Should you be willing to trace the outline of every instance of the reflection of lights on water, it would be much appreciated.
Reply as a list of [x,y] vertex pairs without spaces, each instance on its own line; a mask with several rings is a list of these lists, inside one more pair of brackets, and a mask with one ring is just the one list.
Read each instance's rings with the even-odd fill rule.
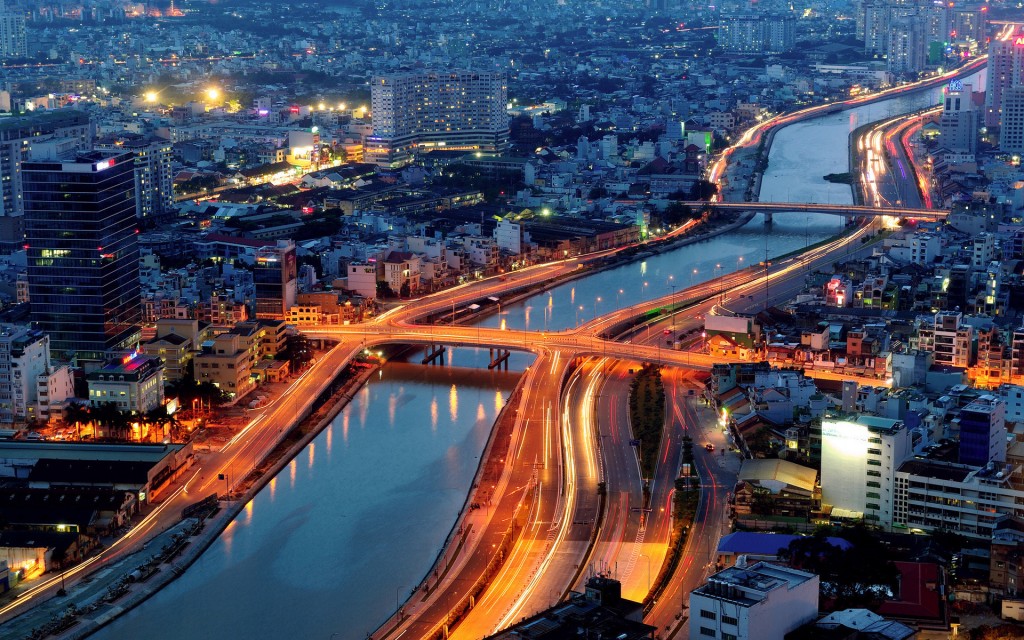
[[329,458],[332,450],[333,425],[332,425],[327,429],[326,440],[327,454]]
[[454,384],[450,387],[449,400],[449,404],[450,418],[453,423],[457,421],[458,409],[458,393],[456,385]]
[[647,263],[646,261],[642,261],[640,265],[641,276],[645,276],[647,273]]
[[392,393],[389,395],[388,406],[389,426],[394,427],[395,423],[396,412],[397,404],[397,397],[395,393]]
[[572,287],[570,293],[570,303],[574,303],[575,301],[575,296],[576,290],[575,292],[575,287]]
[[254,501],[250,499],[245,506],[246,518],[246,524],[251,523],[253,514],[253,509]]
[[501,411],[504,405],[504,399],[500,390],[495,390],[495,396],[494,400],[496,413]]
[[501,319],[500,328],[502,330],[506,330],[507,328],[506,323],[506,319],[504,318]]
[[343,441],[346,445],[348,443],[349,425],[349,412],[344,410],[342,417],[342,427]]
[[231,520],[220,536],[224,544],[224,549],[226,557],[230,557],[232,548],[234,529],[236,526],[236,520]]
[[478,404],[477,415],[476,417],[478,421],[482,421],[486,419],[486,412],[482,402]]
[[270,481],[269,485],[270,493],[270,501],[273,503],[275,497],[277,480],[277,476],[274,476]]
[[314,464],[315,458],[315,442],[310,442],[309,447],[308,468],[312,469]]
[[296,480],[297,463],[296,459],[293,458],[289,466],[290,468],[290,488],[294,489]]
[[527,329],[530,327],[530,313],[533,306],[526,306],[524,311],[525,321],[525,325]]
[[362,391],[363,396],[359,404],[359,423],[361,428],[365,428],[369,406],[370,398],[369,385],[364,385]]
[[431,427],[432,431],[436,431],[438,423],[438,417],[439,409],[437,399],[435,396],[431,401],[430,405]]

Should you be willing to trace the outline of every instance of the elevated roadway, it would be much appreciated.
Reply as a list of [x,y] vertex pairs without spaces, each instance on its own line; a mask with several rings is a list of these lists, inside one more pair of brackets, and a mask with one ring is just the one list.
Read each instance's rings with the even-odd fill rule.
[[709,206],[721,210],[752,211],[765,213],[790,212],[800,212],[873,218],[882,217],[909,218],[931,220],[942,220],[948,216],[948,210],[904,207],[900,206],[872,206],[845,204],[796,203],[784,202],[719,202],[709,203],[702,201],[688,201],[681,203],[694,208]]

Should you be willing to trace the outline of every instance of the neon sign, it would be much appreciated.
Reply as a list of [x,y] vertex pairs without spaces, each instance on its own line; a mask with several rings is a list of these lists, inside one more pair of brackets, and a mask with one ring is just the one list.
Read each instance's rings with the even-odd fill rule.
[[1017,46],[1024,46],[1024,36],[1018,36],[1014,41],[1014,45]]

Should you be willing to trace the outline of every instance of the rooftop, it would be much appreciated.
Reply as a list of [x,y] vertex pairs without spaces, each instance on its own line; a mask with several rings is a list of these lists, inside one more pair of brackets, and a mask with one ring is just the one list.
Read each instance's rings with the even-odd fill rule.
[[52,459],[95,461],[105,460],[116,461],[133,461],[155,463],[184,446],[177,444],[105,444],[57,442],[0,441],[0,459],[27,459],[31,460]]
[[815,469],[780,459],[754,459],[744,461],[738,476],[738,480],[771,480],[781,482],[810,491],[814,489],[818,473]]
[[817,580],[817,575],[777,565],[768,564],[762,562],[747,568],[731,567],[709,577],[706,583],[693,592],[706,597],[734,602],[742,606],[752,606],[764,600],[771,591],[782,588],[792,589],[810,580]]

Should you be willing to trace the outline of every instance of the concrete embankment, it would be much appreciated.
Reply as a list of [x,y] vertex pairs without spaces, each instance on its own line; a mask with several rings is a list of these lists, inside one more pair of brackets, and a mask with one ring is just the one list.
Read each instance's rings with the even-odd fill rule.
[[[80,614],[76,625],[58,637],[67,640],[74,640],[89,636],[121,615],[145,601],[184,572],[190,566],[212,545],[228,525],[269,481],[284,469],[339,413],[365,383],[375,369],[366,366],[346,381],[331,397],[307,419],[292,429],[285,441],[264,460],[263,464],[271,463],[269,467],[261,471],[237,500],[222,501],[220,510],[204,522],[200,530],[188,539],[183,551],[170,562],[160,565],[159,570],[144,581],[131,583],[125,595],[108,605],[102,605],[93,612]],[[140,556],[139,565],[145,564],[154,554]]]

